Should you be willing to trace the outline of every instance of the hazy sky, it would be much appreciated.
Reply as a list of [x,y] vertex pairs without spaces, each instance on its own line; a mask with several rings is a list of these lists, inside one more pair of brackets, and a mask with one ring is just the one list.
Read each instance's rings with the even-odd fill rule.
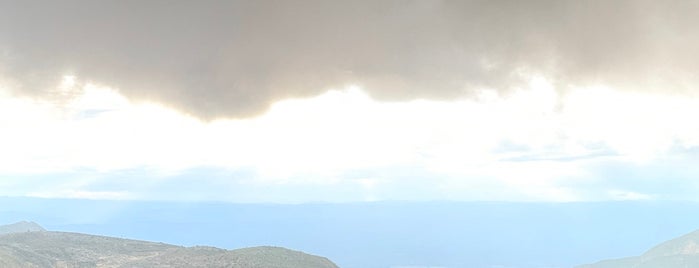
[[643,199],[697,200],[699,165],[699,90],[699,34],[699,1],[148,1],[0,1],[0,195],[118,199],[215,200],[245,202],[282,202],[396,200],[446,200],[575,201]]

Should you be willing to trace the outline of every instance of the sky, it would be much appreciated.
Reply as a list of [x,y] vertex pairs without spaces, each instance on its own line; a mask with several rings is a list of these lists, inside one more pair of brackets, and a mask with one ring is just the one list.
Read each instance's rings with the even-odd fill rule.
[[698,79],[699,37],[694,33],[699,5],[692,1],[278,1],[29,1],[0,1],[0,195],[66,198],[294,203],[399,200],[422,201],[429,200],[545,202],[632,200],[696,200],[699,189],[699,126],[693,122],[699,113]]

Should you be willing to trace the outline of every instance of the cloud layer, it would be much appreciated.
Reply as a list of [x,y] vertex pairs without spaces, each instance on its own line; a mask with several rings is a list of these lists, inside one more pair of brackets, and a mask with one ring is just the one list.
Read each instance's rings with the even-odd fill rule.
[[693,27],[699,23],[699,3],[694,1],[282,1],[35,1],[0,1],[0,83],[20,94],[51,98],[47,91],[65,75],[77,75],[81,80],[112,85],[130,99],[156,101],[202,118],[245,117],[260,114],[276,101],[288,98],[315,96],[330,88],[353,84],[361,85],[372,97],[383,100],[448,99],[474,95],[475,89],[490,88],[505,93],[527,82],[532,75],[544,76],[561,91],[570,86],[608,85],[629,90],[668,91],[693,94],[697,79],[694,71],[699,69],[699,39]]
[[68,77],[58,87],[60,95],[73,96],[61,105],[8,95],[0,91],[0,195],[118,199],[163,199],[250,202],[283,202],[395,200],[591,201],[629,199],[694,200],[699,186],[693,179],[698,173],[699,126],[692,123],[699,112],[699,98],[686,98],[655,93],[621,92],[605,87],[578,88],[561,97],[546,79],[533,79],[526,88],[501,96],[490,90],[481,91],[476,98],[453,101],[419,100],[389,103],[374,100],[358,87],[329,91],[312,98],[278,101],[263,115],[248,119],[202,121],[156,104],[132,102],[111,88],[94,85],[74,85]]

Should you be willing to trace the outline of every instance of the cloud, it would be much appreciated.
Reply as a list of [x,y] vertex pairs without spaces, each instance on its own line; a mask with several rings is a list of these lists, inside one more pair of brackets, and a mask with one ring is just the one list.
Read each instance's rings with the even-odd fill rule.
[[690,179],[698,173],[691,163],[696,162],[699,130],[692,115],[699,114],[699,98],[685,98],[654,93],[621,92],[602,87],[578,88],[562,96],[544,78],[530,80],[528,87],[502,96],[491,90],[481,91],[475,98],[450,101],[419,100],[385,103],[371,98],[359,87],[328,91],[314,98],[288,99],[274,103],[267,113],[255,118],[202,121],[157,104],[132,102],[111,88],[91,84],[70,86],[60,82],[57,87],[71,99],[59,105],[0,93],[0,163],[0,194],[102,198],[222,200],[242,202],[281,202],[444,199],[453,200],[572,201],[651,198],[693,200],[691,192],[698,187]]
[[383,100],[446,99],[475,95],[476,89],[491,88],[503,93],[527,83],[532,75],[544,76],[562,91],[569,86],[604,84],[617,88],[694,93],[697,78],[693,72],[699,68],[699,40],[694,33],[699,7],[695,1],[359,1],[334,2],[315,0],[293,1],[34,1],[0,2],[0,83],[14,89],[14,93],[50,98],[46,91],[65,75],[74,75],[85,81],[113,86],[130,99],[156,101],[201,118],[244,117],[260,114],[278,100],[318,95],[330,88],[340,88],[348,84],[361,85],[372,97]]

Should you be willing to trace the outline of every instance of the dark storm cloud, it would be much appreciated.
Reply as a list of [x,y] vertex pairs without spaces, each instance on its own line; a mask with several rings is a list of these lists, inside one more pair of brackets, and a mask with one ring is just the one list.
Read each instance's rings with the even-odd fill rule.
[[359,84],[374,97],[383,100],[405,100],[419,98],[446,99],[469,95],[475,89],[485,87],[506,91],[518,85],[533,74],[546,76],[560,87],[603,83],[635,90],[664,90],[691,92],[698,79],[695,70],[699,70],[699,35],[696,30],[699,21],[699,1],[375,1],[4,1],[0,0],[0,76],[22,93],[40,96],[64,74],[77,74],[80,78],[114,86],[130,98],[158,101],[203,118],[250,116],[262,112],[271,103],[279,99],[316,95],[330,87]]

